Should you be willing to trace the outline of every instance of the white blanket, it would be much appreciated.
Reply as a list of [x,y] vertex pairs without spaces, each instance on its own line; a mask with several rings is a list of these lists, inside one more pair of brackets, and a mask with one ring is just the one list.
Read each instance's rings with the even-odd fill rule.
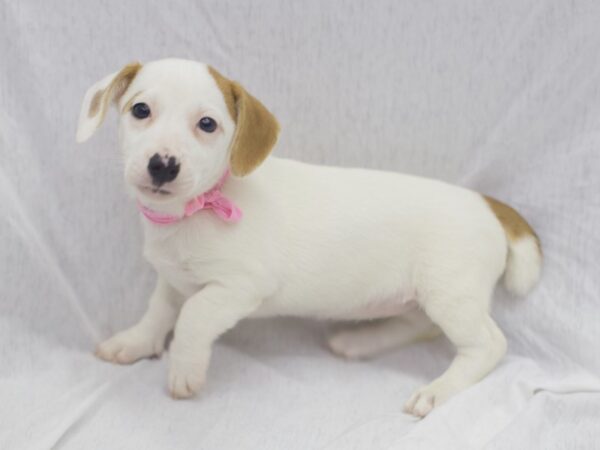
[[[593,0],[451,2],[345,1],[254,2],[200,1],[5,1],[0,1],[0,437],[1,449],[120,449],[413,449],[598,448],[600,411],[600,180],[600,2]],[[544,277],[538,289],[526,299],[513,299],[498,288],[493,312],[509,340],[509,354],[490,376],[419,421],[402,413],[401,406],[412,391],[447,368],[453,348],[443,339],[415,345],[369,362],[347,362],[332,357],[323,345],[328,325],[292,319],[246,321],[218,341],[204,392],[192,401],[173,401],[166,392],[166,359],[144,361],[123,368],[97,361],[91,353],[96,342],[138,320],[155,276],[142,258],[138,212],[124,193],[113,113],[100,133],[81,148],[73,142],[82,93],[92,83],[131,60],[148,60],[176,55],[205,61],[241,82],[280,118],[283,132],[275,153],[311,162],[395,170],[444,179],[491,194],[517,207],[539,232],[545,251]]]

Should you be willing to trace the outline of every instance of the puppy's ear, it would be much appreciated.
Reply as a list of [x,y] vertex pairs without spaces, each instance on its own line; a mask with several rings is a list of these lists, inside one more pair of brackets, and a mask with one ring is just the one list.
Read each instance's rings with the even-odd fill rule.
[[125,92],[142,66],[139,62],[134,62],[123,67],[120,71],[110,74],[90,87],[85,94],[79,118],[76,139],[79,143],[83,142],[90,138],[103,121],[107,110],[110,104],[118,101]]
[[236,82],[230,81],[210,66],[210,72],[222,92],[229,111],[236,123],[236,128],[230,148],[230,169],[235,176],[243,176],[253,171],[257,166],[261,164],[271,151],[276,142],[280,128],[276,119],[262,103],[250,94],[240,85]]

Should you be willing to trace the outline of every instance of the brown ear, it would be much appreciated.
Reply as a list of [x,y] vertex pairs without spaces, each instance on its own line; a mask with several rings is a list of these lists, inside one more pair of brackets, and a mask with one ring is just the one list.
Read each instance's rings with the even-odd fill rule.
[[276,119],[262,103],[250,94],[240,85],[227,79],[210,67],[210,72],[221,90],[230,113],[236,123],[236,128],[230,148],[230,169],[235,176],[243,176],[248,174],[261,164],[271,151],[277,140],[280,127]]
[[119,71],[109,75],[93,85],[89,88],[84,97],[81,109],[77,133],[77,141],[82,142],[88,139],[96,130],[101,124],[105,116],[107,110],[111,102],[117,102],[125,92],[135,77],[142,66],[140,63],[136,62],[125,66]]

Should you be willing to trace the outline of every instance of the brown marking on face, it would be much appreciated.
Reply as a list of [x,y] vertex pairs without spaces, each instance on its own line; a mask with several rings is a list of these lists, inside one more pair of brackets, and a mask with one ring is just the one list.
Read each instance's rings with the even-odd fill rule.
[[510,241],[515,241],[524,236],[532,236],[535,238],[538,248],[541,254],[541,245],[538,236],[529,224],[515,209],[491,197],[483,195],[483,197],[503,227]]
[[231,88],[232,82],[228,79],[222,75],[215,69],[211,66],[208,67],[209,72],[216,82],[223,95],[225,102],[232,119],[236,122],[237,116],[235,101]]
[[99,110],[100,110],[101,102],[103,96],[105,92],[103,89],[101,89],[95,93],[90,103],[90,107],[88,113],[88,117],[93,117],[98,114]]
[[112,98],[109,100],[116,102],[120,99],[127,89],[135,77],[142,66],[139,62],[136,62],[125,65],[113,80],[110,85],[108,89],[110,93]]
[[251,172],[264,161],[276,143],[280,127],[276,119],[261,102],[251,95],[240,85],[236,82],[231,81],[224,77],[209,65],[209,71],[215,80],[222,93],[229,112],[236,123],[236,129],[231,144],[230,167],[233,174],[239,176],[243,176]]
[[122,96],[124,94],[142,66],[139,62],[134,62],[123,67],[104,91],[99,91],[94,95],[90,109],[90,117],[96,115],[98,111],[92,115],[94,101],[98,95],[99,97],[97,108],[101,115],[101,121],[103,120],[109,105],[112,102],[117,103]]
[[124,113],[130,110],[132,107],[134,103],[136,98],[141,94],[141,91],[133,95],[124,105],[121,111],[123,113]]

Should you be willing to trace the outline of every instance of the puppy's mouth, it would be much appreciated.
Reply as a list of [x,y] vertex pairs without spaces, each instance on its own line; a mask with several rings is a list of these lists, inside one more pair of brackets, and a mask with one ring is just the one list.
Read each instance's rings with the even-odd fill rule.
[[168,196],[172,195],[172,192],[159,186],[138,185],[137,188],[141,191],[145,193],[149,193],[153,195]]

